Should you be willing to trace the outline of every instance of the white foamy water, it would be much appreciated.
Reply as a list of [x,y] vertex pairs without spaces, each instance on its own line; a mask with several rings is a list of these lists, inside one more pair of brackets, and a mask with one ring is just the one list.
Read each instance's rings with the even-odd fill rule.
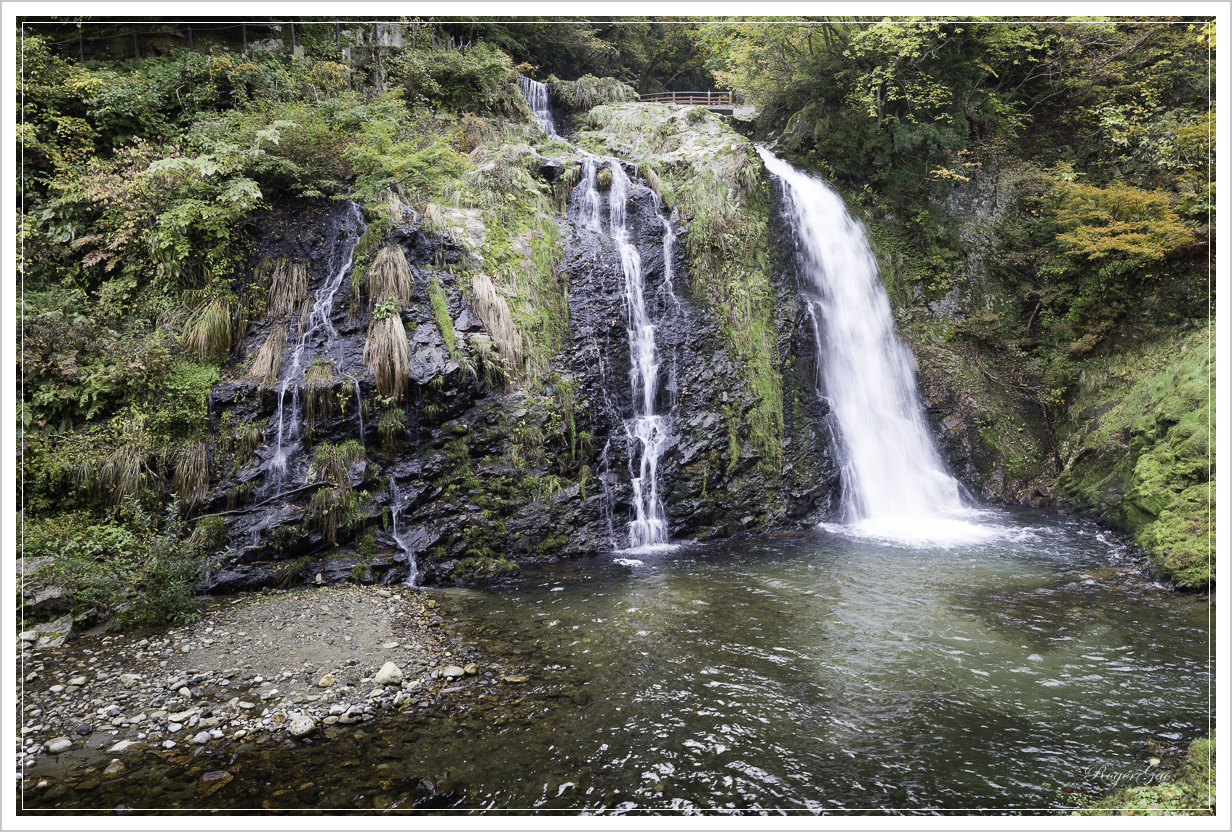
[[[588,156],[585,161],[582,183],[581,221],[587,228],[609,235],[620,256],[624,282],[630,355],[630,381],[634,415],[625,421],[626,436],[633,448],[631,478],[635,516],[629,527],[629,550],[668,543],[667,526],[659,493],[658,464],[668,444],[668,417],[656,412],[660,364],[660,356],[655,340],[656,326],[647,309],[645,284],[640,255],[627,227],[627,204],[633,184],[617,160]],[[607,224],[603,227],[597,183],[597,171],[605,165],[611,172]],[[674,238],[670,223],[665,223],[664,250],[670,254]],[[665,290],[671,291],[670,281]]]
[[554,137],[558,136],[550,109],[548,91],[546,85],[523,76],[519,76],[518,83],[523,92],[529,106],[542,123],[549,136]]
[[389,479],[390,487],[390,497],[389,502],[391,513],[392,535],[405,557],[407,568],[407,576],[404,583],[409,586],[415,586],[419,572],[415,553],[410,545],[405,532],[399,533],[398,522],[404,507],[404,502],[395,478],[392,475]]
[[764,149],[758,149],[770,172],[784,181],[786,209],[796,232],[806,302],[815,325],[819,359],[819,393],[829,399],[837,428],[843,471],[846,532],[901,542],[975,541],[995,531],[980,527],[975,516],[962,503],[959,484],[946,471],[932,443],[923,418],[915,384],[913,358],[894,333],[891,308],[862,225],[848,213],[840,197],[825,184],[801,172]]
[[[330,276],[314,298],[306,320],[301,322],[301,333],[291,359],[291,366],[279,387],[276,442],[272,465],[275,487],[280,494],[285,482],[288,458],[298,445],[300,435],[301,407],[299,399],[299,386],[304,374],[304,361],[307,353],[320,357],[326,357],[338,334],[331,321],[335,297],[349,275],[353,262],[353,248],[367,228],[362,212],[357,203],[350,202],[346,222],[352,230],[348,237],[348,252],[339,269]],[[287,402],[288,389],[291,393],[291,401]],[[362,427],[362,408],[360,415]]]
[[1036,535],[1032,529],[1008,528],[998,523],[993,515],[987,512],[968,509],[948,516],[942,515],[927,517],[867,519],[849,523],[819,523],[818,528],[839,535],[906,548],[923,548],[950,549],[999,541],[1006,542],[1022,542]]

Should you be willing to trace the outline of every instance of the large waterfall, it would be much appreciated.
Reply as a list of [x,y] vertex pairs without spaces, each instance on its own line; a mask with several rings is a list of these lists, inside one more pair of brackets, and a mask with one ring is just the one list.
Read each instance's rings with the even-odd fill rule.
[[843,462],[844,504],[847,522],[873,533],[896,537],[931,537],[930,529],[945,535],[951,518],[965,513],[957,481],[947,473],[933,445],[922,415],[916,388],[912,354],[895,336],[891,308],[862,225],[848,213],[841,198],[822,182],[803,173],[765,150],[759,149],[769,171],[784,182],[786,210],[797,236],[804,297],[814,324],[819,358],[819,393],[828,399],[836,425]]

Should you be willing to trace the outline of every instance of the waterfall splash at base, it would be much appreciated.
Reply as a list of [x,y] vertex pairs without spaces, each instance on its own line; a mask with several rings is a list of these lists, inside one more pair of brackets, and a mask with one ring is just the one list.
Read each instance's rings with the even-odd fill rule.
[[863,226],[848,213],[841,198],[825,184],[759,148],[768,170],[784,183],[784,210],[796,235],[803,297],[813,321],[819,359],[817,390],[829,400],[843,466],[845,532],[884,540],[906,542],[973,541],[986,538],[985,529],[969,522],[977,513],[963,504],[959,483],[947,473],[927,430],[915,384],[913,356],[895,335],[891,307]]

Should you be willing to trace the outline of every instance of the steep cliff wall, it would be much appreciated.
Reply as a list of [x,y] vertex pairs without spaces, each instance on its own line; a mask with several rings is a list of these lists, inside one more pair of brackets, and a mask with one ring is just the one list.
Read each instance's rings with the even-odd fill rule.
[[[471,197],[457,206],[409,205],[393,194],[367,210],[369,221],[349,238],[340,203],[270,216],[258,258],[303,263],[310,270],[304,298],[292,314],[271,314],[248,332],[241,354],[211,394],[212,419],[219,441],[206,513],[223,518],[233,554],[213,580],[216,589],[318,580],[402,580],[415,568],[419,581],[453,581],[505,574],[520,560],[604,551],[628,545],[637,449],[626,428],[632,408],[627,303],[619,253],[608,237],[588,231],[579,218],[581,148],[527,130],[490,124],[455,188]],[[658,474],[671,540],[685,540],[817,522],[837,506],[839,481],[813,385],[816,355],[799,305],[792,257],[760,164],[747,141],[704,110],[632,104],[595,108],[579,147],[617,156],[635,178],[625,217],[645,275],[661,358],[659,408],[669,434]],[[369,357],[374,329],[392,313],[409,340],[406,392],[394,395]],[[375,253],[393,249],[406,260],[410,295],[381,312],[370,286]],[[350,255],[356,263],[327,318],[337,336],[301,335],[340,265]],[[656,123],[664,143],[655,154],[627,143],[640,118]],[[263,344],[280,338],[284,355],[274,378],[255,378]],[[308,365],[325,374],[323,407],[304,408],[322,395],[308,377]],[[289,356],[306,339],[308,352],[296,364]],[[678,242],[665,249],[664,234],[670,226]],[[341,454],[346,473],[329,474]]]

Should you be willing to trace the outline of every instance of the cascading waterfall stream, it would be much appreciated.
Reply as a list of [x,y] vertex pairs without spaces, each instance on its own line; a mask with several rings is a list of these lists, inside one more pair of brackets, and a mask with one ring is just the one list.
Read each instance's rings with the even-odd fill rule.
[[558,136],[550,109],[547,86],[524,76],[519,76],[518,83],[522,90],[529,106],[542,123],[549,136],[554,138]]
[[758,149],[770,172],[782,180],[785,191],[785,211],[796,229],[805,295],[817,340],[821,391],[829,399],[837,425],[844,477],[844,504],[847,522],[876,535],[913,539],[957,532],[961,538],[969,525],[952,519],[970,512],[962,503],[959,484],[947,473],[933,445],[920,410],[911,351],[895,337],[891,308],[862,225],[849,215],[840,197],[822,182],[798,171],[763,148]]
[[[599,169],[607,166],[612,176],[608,196],[608,219],[606,232],[619,252],[624,276],[631,364],[630,376],[634,413],[625,423],[626,436],[631,446],[630,470],[635,516],[629,527],[629,549],[663,545],[668,543],[667,523],[659,495],[658,464],[668,444],[668,419],[655,411],[658,390],[660,361],[655,339],[656,326],[648,311],[645,284],[640,255],[626,225],[628,201],[633,185],[618,160],[586,155],[580,189],[580,219],[582,226],[593,232],[604,234],[598,179]],[[547,88],[540,83],[521,76],[519,83],[531,108],[540,119],[550,137],[558,136],[549,108]],[[672,287],[671,260],[676,237],[670,221],[663,217],[665,273],[663,287],[678,313],[680,308]],[[603,450],[600,477],[606,494],[607,455],[611,441]],[[657,214],[663,216],[657,195],[653,198]]]
[[[626,436],[631,446],[631,479],[635,516],[629,527],[629,549],[668,543],[667,526],[659,494],[658,465],[668,442],[668,422],[666,416],[656,413],[660,360],[655,338],[656,326],[647,308],[645,283],[640,256],[627,227],[627,206],[633,184],[616,159],[586,156],[581,186],[581,221],[588,229],[609,235],[620,256],[625,285],[625,296],[628,318],[627,328],[630,350],[630,381],[634,413],[625,423]],[[605,165],[611,174],[608,202],[607,229],[603,228],[597,182],[599,170]],[[669,223],[665,223],[664,254],[670,257],[675,236]],[[668,272],[664,289],[671,293],[670,276]]]
[[362,397],[358,380],[353,380],[354,384],[356,399],[356,407],[359,430],[359,435],[361,443],[366,453],[367,449],[366,442],[366,431],[363,418],[363,404]]
[[[304,372],[304,357],[310,346],[314,354],[327,355],[337,335],[331,319],[335,297],[344,284],[353,264],[353,250],[366,229],[362,211],[356,203],[350,202],[345,220],[349,233],[346,237],[347,250],[340,265],[320,289],[314,299],[306,321],[301,322],[301,334],[291,358],[291,364],[279,388],[276,445],[271,467],[276,493],[281,493],[286,479],[287,461],[298,445],[302,415],[299,398],[299,388]],[[291,393],[291,400],[288,407],[287,396],[288,389]]]

